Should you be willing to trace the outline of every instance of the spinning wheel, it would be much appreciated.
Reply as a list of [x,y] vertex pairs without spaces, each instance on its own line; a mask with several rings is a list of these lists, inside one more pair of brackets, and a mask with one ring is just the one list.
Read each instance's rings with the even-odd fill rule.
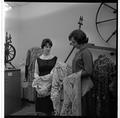
[[5,63],[7,63],[11,61],[15,58],[16,52],[15,47],[14,49],[13,45],[9,44],[10,45],[5,46]]
[[114,39],[115,34],[117,33],[116,24],[117,18],[115,17],[117,17],[116,13],[117,15],[117,10],[116,8],[117,4],[115,3],[101,3],[99,7],[96,15],[96,19],[95,24],[96,22],[96,28],[98,33],[102,40],[104,40],[107,44],[113,37]]
[[16,68],[11,64],[11,61],[15,58],[16,54],[16,51],[13,45],[9,43],[12,43],[11,38],[12,40],[10,33],[8,38],[8,34],[6,31],[6,36],[5,49],[5,66],[8,62],[12,67]]

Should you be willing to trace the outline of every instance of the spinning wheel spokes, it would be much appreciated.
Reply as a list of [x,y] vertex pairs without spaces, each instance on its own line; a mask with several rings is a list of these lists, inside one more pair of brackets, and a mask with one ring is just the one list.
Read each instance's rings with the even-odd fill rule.
[[103,3],[104,5],[114,10],[115,12],[116,10],[116,9],[109,5],[105,3]]
[[114,19],[110,19],[101,21],[95,22],[98,24],[110,21],[115,20],[117,19],[115,17]]
[[[96,28],[98,33],[102,40],[103,40],[107,43],[116,33],[117,32],[116,29],[116,23],[117,19],[116,17],[117,9],[112,6],[110,6],[113,5],[114,4],[115,5],[113,2],[111,5],[110,4],[105,3],[101,3],[98,9],[96,16]],[[106,7],[107,13],[109,10],[109,13],[108,14],[104,14],[105,10]],[[109,27],[108,30],[105,30],[106,27]],[[100,18],[103,16],[102,21]],[[105,18],[103,17],[109,17],[107,18],[103,19]],[[104,12],[101,11],[104,9]],[[103,27],[102,29],[100,28]]]
[[14,45],[9,44],[5,52],[6,61],[5,59],[6,63],[12,61],[14,58],[16,54],[16,51],[14,47],[12,46]]

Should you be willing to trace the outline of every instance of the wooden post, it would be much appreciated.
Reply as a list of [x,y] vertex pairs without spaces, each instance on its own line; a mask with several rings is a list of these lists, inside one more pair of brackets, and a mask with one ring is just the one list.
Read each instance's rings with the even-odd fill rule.
[[[83,16],[80,16],[78,24],[79,24],[79,29],[81,29],[81,27],[83,24]],[[65,64],[72,53],[75,48],[74,46],[68,55],[65,61]]]

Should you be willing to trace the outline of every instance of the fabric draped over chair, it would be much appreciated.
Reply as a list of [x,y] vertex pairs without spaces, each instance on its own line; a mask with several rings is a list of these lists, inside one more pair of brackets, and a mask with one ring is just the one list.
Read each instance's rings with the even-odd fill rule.
[[34,77],[35,62],[36,58],[42,54],[42,49],[38,47],[33,47],[31,48],[27,51],[26,58],[25,73],[25,77],[27,82],[29,82],[29,86],[26,88],[25,93],[25,98],[29,100],[30,101],[34,101],[35,99],[35,92],[33,88],[32,89],[32,84]]

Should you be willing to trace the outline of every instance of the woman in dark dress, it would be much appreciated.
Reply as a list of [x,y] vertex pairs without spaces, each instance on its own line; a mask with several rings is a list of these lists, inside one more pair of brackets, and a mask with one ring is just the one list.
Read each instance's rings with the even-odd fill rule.
[[35,105],[35,109],[38,114],[41,113],[45,113],[45,115],[49,115],[50,116],[54,112],[53,108],[53,104],[51,99],[50,98],[51,87],[52,81],[52,70],[54,67],[56,63],[57,59],[57,57],[56,56],[52,56],[50,53],[52,45],[52,41],[49,39],[44,39],[42,42],[41,47],[43,51],[42,55],[38,58],[37,59],[35,63],[35,71],[34,76],[35,78],[33,82],[32,86],[36,88],[37,93]]
[[75,55],[72,62],[72,72],[74,73],[78,72],[82,70],[81,76],[82,88],[82,116],[94,116],[94,108],[92,106],[94,105],[92,101],[91,90],[93,89],[91,89],[93,85],[93,82],[91,80],[93,69],[93,59],[92,55],[90,51],[87,47],[88,39],[85,33],[81,30],[75,30],[71,32],[69,36],[69,40],[71,45],[78,49],[78,51]]

